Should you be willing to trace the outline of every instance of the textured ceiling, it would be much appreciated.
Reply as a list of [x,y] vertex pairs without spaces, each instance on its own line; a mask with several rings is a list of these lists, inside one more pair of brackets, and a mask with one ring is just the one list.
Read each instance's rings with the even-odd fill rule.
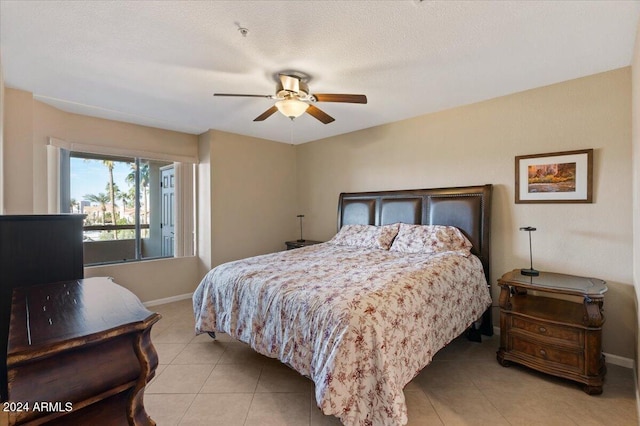
[[[215,129],[284,142],[301,143],[630,65],[640,9],[638,1],[343,1],[1,1],[0,6],[0,52],[6,86],[32,92],[35,98],[66,111],[196,134]],[[269,99],[212,97],[213,92],[233,93],[274,94],[273,74],[282,70],[297,70],[311,75],[310,90],[317,93],[366,93],[368,105],[328,103],[315,104],[337,120],[327,126],[306,114],[293,121],[277,113],[262,123],[251,121],[274,103]],[[247,27],[248,33],[244,38],[238,28]]]

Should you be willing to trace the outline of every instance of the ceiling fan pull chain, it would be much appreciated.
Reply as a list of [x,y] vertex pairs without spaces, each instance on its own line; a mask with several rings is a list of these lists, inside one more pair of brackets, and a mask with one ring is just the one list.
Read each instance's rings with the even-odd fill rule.
[[293,144],[293,124],[294,120],[292,116],[291,118],[290,129],[290,144]]

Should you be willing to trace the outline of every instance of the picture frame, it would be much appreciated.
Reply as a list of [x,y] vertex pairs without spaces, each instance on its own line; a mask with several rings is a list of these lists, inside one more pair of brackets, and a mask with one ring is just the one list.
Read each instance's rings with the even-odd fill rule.
[[592,203],[593,149],[580,150],[518,156],[515,157],[515,203]]

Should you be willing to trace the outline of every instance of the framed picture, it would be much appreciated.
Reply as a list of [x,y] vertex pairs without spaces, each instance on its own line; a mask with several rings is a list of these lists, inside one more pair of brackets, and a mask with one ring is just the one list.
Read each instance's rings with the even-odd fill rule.
[[592,187],[593,149],[521,156],[515,156],[515,203],[592,203]]

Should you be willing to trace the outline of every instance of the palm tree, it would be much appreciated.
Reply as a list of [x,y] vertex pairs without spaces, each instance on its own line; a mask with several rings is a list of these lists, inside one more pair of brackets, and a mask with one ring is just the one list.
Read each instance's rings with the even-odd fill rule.
[[133,199],[135,195],[129,191],[124,192],[119,190],[116,185],[117,192],[116,190],[116,198],[120,200],[121,201],[123,206],[122,213],[122,217],[125,217],[126,209],[127,207]]
[[104,193],[100,193],[96,195],[94,194],[86,194],[83,198],[88,201],[93,203],[97,203],[100,207],[102,212],[102,224],[105,225],[105,217],[107,208],[107,204],[110,200],[110,196]]
[[[121,195],[122,193],[120,189],[116,183],[114,183],[113,186],[114,195],[114,199],[117,200],[121,199]],[[107,183],[106,187],[105,185],[105,190],[109,193],[111,187],[109,183]],[[120,212],[115,213],[118,217],[120,216]],[[117,208],[120,206],[116,203],[115,206]]]
[[[143,210],[141,223],[148,223],[148,218],[147,220],[148,212],[148,201],[149,171],[149,162],[140,163],[140,186],[143,193]],[[130,164],[131,172],[126,176],[125,181],[130,185],[135,187],[136,171],[136,164]]]
[[70,205],[71,213],[73,213],[76,211],[76,207],[80,206],[78,204],[78,203],[75,198],[71,198],[70,201]]
[[[114,162],[110,160],[102,160],[102,163],[108,168],[109,174],[109,181],[107,189],[109,194],[111,205],[111,211],[112,221],[114,225],[116,224],[115,205],[115,194],[114,181],[113,174]],[[117,239],[117,231],[113,234],[115,234],[115,239]]]

